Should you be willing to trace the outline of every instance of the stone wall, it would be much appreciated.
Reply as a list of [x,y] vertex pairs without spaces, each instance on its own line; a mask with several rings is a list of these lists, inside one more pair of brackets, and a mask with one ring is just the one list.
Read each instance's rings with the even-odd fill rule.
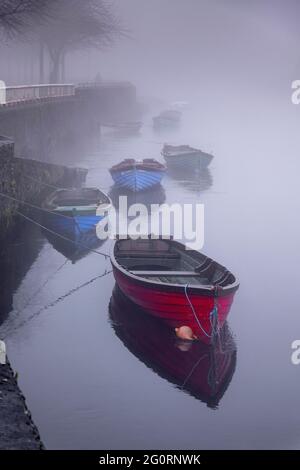
[[16,217],[15,211],[21,206],[20,202],[8,199],[4,195],[13,197],[19,201],[31,202],[39,205],[47,193],[54,190],[54,187],[69,187],[81,185],[86,176],[87,171],[83,169],[66,167],[66,166],[42,162],[35,160],[19,158],[14,158],[14,143],[8,138],[4,137],[0,137],[0,241],[5,237],[14,224]]
[[0,450],[41,450],[44,448],[37,428],[33,421],[29,410],[26,404],[25,398],[18,385],[16,377],[9,363],[5,365],[0,365],[0,414],[1,418],[0,423]]

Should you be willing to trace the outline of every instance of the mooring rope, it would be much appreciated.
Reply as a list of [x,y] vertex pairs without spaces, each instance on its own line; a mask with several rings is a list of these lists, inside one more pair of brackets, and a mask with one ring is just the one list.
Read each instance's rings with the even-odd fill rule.
[[[16,213],[31,222],[58,237],[72,243],[83,247],[89,251],[102,255],[106,258],[110,258],[110,256],[98,250],[93,249],[83,244],[73,240],[52,230],[36,221],[28,216],[22,213],[17,210],[15,210]],[[14,197],[1,192],[0,191],[0,196],[4,197],[24,205],[53,215],[52,211],[22,200],[20,200]],[[71,216],[67,216],[63,214],[59,213],[55,213],[55,215],[62,217],[70,221],[74,218]]]
[[207,382],[211,389],[211,392],[214,394],[216,390],[217,384],[217,368],[216,363],[215,352],[213,351],[212,353],[213,357],[211,357],[210,366],[207,376]]
[[11,334],[18,329],[23,326],[46,310],[57,305],[68,297],[79,291],[81,289],[95,282],[95,281],[104,277],[112,272],[112,270],[107,271],[106,269],[103,274],[96,276],[82,284],[74,288],[73,288],[66,293],[59,297],[53,301],[45,305],[31,315],[21,322],[15,327],[12,330],[7,332],[3,337],[3,339],[5,339],[9,336],[10,332]]
[[204,358],[205,358],[209,355],[206,353],[204,353],[196,362],[193,366],[192,368],[181,385],[180,386],[181,389],[185,389],[184,388],[189,380],[192,376],[195,371]]
[[[1,196],[8,199],[18,203],[41,211],[47,213],[52,214],[54,213],[50,210],[36,205],[23,200],[21,200],[12,196],[9,195],[2,192],[0,192],[0,196]],[[55,213],[55,215],[65,218],[69,220],[73,218],[72,216],[68,216],[64,214],[59,213]]]
[[67,258],[40,286],[27,300],[21,309],[15,309],[14,312],[16,312],[18,314],[22,313],[30,304],[35,297],[41,292],[54,276],[60,272],[63,268],[69,261]]
[[26,220],[34,224],[60,238],[64,240],[72,243],[78,246],[80,246],[86,249],[91,252],[95,253],[102,256],[106,259],[110,259],[110,255],[107,254],[94,249],[89,247],[88,246],[77,241],[71,239],[54,231],[43,225],[26,215],[16,210],[15,212]]
[[210,338],[214,338],[216,334],[218,334],[219,330],[218,325],[218,309],[216,304],[215,304],[213,309],[210,313],[210,321],[212,332],[212,334],[207,333],[207,332],[202,325],[197,315],[193,305],[189,297],[187,290],[189,286],[187,283],[184,287],[185,296],[188,301],[190,307],[196,320],[198,325],[203,333],[204,333],[206,337]]

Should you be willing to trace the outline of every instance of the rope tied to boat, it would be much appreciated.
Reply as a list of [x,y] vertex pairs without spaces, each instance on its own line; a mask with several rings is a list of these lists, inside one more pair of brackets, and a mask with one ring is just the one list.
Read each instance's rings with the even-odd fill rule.
[[218,308],[218,300],[220,286],[215,284],[214,289],[214,305],[213,309],[210,313],[210,320],[212,331],[212,335],[213,339],[217,338],[219,335],[220,328],[219,327]]
[[210,313],[210,320],[211,328],[212,334],[211,332],[211,337],[213,340],[213,342],[218,337],[219,333],[218,314],[218,312],[217,297],[214,297],[214,305],[213,309]]
[[66,237],[55,231],[50,229],[47,227],[41,224],[37,221],[27,216],[21,212],[15,209],[15,213],[22,217],[26,220],[30,222],[44,230],[62,239],[85,249],[89,252],[95,253],[102,256],[106,259],[110,259],[110,255],[109,255],[98,250],[92,248],[84,244]]
[[211,334],[208,333],[202,325],[197,314],[190,298],[187,291],[189,286],[187,283],[184,287],[184,289],[185,295],[194,316],[198,325],[201,330],[205,335],[207,337],[211,339],[215,339],[219,334],[218,310],[218,305],[217,301],[218,293],[218,286],[215,286],[214,292],[214,306],[212,310],[209,315],[209,319],[211,327]]

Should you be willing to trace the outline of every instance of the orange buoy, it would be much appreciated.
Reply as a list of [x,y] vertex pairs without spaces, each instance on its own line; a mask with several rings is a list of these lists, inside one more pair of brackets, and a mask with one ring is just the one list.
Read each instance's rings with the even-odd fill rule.
[[187,326],[182,326],[178,328],[175,328],[175,330],[177,337],[183,340],[187,340],[192,341],[198,338],[194,335],[194,334],[191,328]]

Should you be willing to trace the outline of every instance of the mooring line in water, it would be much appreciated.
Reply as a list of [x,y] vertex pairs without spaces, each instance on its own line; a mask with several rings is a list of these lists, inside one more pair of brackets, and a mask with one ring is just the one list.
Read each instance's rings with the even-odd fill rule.
[[67,258],[44,282],[32,295],[33,296],[29,297],[21,309],[18,309],[14,310],[14,313],[20,314],[28,307],[30,303],[44,288],[48,283],[69,261]]
[[17,210],[15,212],[19,215],[23,217],[25,219],[54,235],[64,240],[84,248],[90,252],[92,252],[102,256],[106,259],[110,259],[110,255],[107,254],[94,249],[89,247],[86,245],[77,241],[73,240],[58,233],[41,224],[33,219],[29,217]]
[[44,306],[25,319],[25,320],[21,322],[10,331],[8,331],[5,335],[4,333],[3,339],[5,339],[10,335],[11,335],[15,332],[21,327],[25,325],[30,321],[41,314],[42,313],[50,308],[55,306],[64,300],[68,297],[79,291],[81,289],[95,282],[95,281],[104,277],[107,275],[112,273],[112,270],[108,270],[110,271],[105,271],[103,274],[96,276],[88,281],[72,289],[65,294],[64,294],[48,304]]
[[193,374],[194,372],[205,357],[208,357],[208,354],[206,353],[204,353],[196,362],[193,366],[192,368],[181,385],[180,386],[181,389],[185,389],[184,388],[189,380]]

